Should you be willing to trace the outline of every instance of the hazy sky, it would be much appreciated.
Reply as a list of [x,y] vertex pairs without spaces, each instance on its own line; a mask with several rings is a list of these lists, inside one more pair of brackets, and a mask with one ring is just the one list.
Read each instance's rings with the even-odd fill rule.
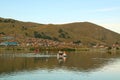
[[11,18],[24,21],[30,21],[35,22],[48,24],[51,23],[58,24],[63,23],[80,22],[86,21],[95,23],[117,32],[120,33],[120,0],[0,0],[0,17],[7,18]]

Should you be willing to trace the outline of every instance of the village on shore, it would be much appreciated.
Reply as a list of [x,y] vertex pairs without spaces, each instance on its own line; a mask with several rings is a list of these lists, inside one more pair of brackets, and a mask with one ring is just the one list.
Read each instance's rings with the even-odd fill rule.
[[0,49],[7,49],[5,48],[10,49],[16,49],[20,50],[25,49],[33,50],[37,48],[43,50],[73,50],[73,51],[77,50],[81,50],[86,51],[90,49],[91,49],[95,50],[93,49],[109,50],[119,50],[120,48],[120,44],[118,43],[112,44],[114,45],[109,46],[102,44],[97,44],[90,47],[86,46],[85,45],[81,43],[67,42],[63,42],[46,39],[38,38],[30,38],[18,37],[20,38],[11,36],[5,36],[0,34]]

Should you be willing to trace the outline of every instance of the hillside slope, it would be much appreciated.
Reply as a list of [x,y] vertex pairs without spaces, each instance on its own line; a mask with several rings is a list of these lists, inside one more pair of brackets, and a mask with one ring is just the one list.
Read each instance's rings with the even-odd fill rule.
[[112,44],[116,42],[120,42],[120,34],[114,32],[104,28],[101,26],[88,22],[80,22],[65,24],[53,25],[55,24],[41,24],[29,22],[24,22],[16,20],[10,19],[8,19],[0,18],[0,33],[3,34],[10,36],[14,36],[19,38],[20,37],[34,37],[39,38],[50,39],[62,41],[68,42],[79,41],[83,43],[88,45],[89,44],[103,43],[104,44]]

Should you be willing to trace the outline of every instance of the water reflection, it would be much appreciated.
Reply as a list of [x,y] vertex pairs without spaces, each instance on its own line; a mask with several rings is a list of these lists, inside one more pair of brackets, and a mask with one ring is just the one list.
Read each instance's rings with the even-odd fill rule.
[[[7,53],[0,53],[0,74],[5,73],[15,72],[19,71],[30,70],[28,71],[39,69],[47,69],[49,70],[54,69],[52,70],[57,69],[65,69],[70,71],[87,72],[93,71],[103,67],[109,63],[113,62],[115,59],[119,59],[120,57],[120,53],[102,53],[96,52],[98,53],[94,52],[68,52],[68,57],[64,57],[59,59],[57,59],[57,57],[53,56],[55,57],[34,57],[36,56],[32,57],[18,57],[12,56],[19,53],[14,53],[14,54],[9,52]],[[57,52],[53,53],[51,54],[53,55],[57,54],[55,53]],[[19,54],[21,54],[20,52]]]
[[67,57],[61,57],[63,58],[58,58],[58,60],[59,66],[63,66],[65,64]]

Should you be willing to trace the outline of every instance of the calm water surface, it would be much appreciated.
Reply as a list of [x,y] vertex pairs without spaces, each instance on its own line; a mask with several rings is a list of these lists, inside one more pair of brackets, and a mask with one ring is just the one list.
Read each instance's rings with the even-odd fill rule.
[[39,56],[39,54],[35,54],[31,53],[15,52],[10,52],[6,51],[4,52],[0,52],[0,80],[120,80],[120,52],[104,53],[106,52],[67,52],[67,56],[68,55],[66,58],[58,59],[56,57],[56,52],[45,52],[39,53],[42,54],[46,55],[50,54],[55,56]]

